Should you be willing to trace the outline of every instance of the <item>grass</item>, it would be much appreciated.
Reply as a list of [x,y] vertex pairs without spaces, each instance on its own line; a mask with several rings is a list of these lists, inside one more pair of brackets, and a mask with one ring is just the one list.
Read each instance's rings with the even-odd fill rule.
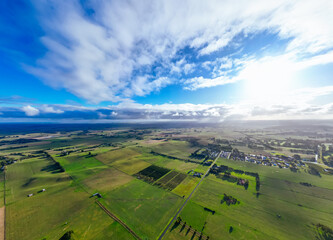
[[[86,192],[80,190],[76,187],[72,187],[71,181],[68,177],[66,173],[53,173],[44,169],[53,164],[51,161],[41,158],[35,158],[16,163],[7,167],[6,200],[7,198],[6,213],[6,233],[7,239],[17,240],[34,239],[40,239],[46,237],[46,239],[59,239],[67,229],[73,230],[78,239],[104,239],[109,238],[113,234],[121,236],[128,236],[128,239],[132,238],[123,227],[119,228],[94,202]],[[38,193],[43,187],[47,191]],[[33,197],[26,197],[30,193],[34,193]]]
[[[242,187],[235,184],[217,178],[213,175],[209,175],[202,183],[192,198],[192,204],[187,206],[181,214],[184,221],[193,226],[198,230],[203,227],[205,221],[207,222],[203,231],[207,235],[214,239],[306,239],[315,239],[315,234],[311,224],[319,222],[325,225],[332,227],[333,222],[332,220],[333,210],[332,206],[333,198],[332,190],[320,187],[310,187],[302,186],[299,182],[284,180],[284,178],[292,178],[294,173],[289,170],[285,171],[272,172],[265,166],[253,164],[250,170],[247,166],[248,171],[259,172],[261,181],[261,188],[259,197],[249,188],[256,183],[250,179],[250,186],[247,191]],[[239,200],[241,204],[231,205],[221,204],[220,202],[224,193],[233,196]],[[241,169],[243,162],[235,162],[231,160],[223,160],[223,164],[237,169]],[[215,215],[201,211],[205,207],[216,211]],[[295,181],[309,176],[308,181],[315,177],[305,173]],[[233,226],[233,232],[229,233],[230,226]]]
[[180,185],[179,185],[172,191],[180,196],[188,196],[199,181],[200,179],[196,177],[188,176],[187,177]]
[[[134,239],[131,235],[118,223],[105,214],[90,196],[97,191],[104,197],[100,201],[143,239],[156,239],[183,202],[201,179],[185,174],[190,170],[205,173],[208,167],[163,156],[151,154],[151,150],[170,156],[186,159],[198,148],[192,148],[188,142],[175,140],[163,141],[146,141],[155,136],[144,136],[144,142],[137,140],[133,141],[120,137],[104,137],[90,134],[86,136],[73,135],[60,138],[54,138],[32,144],[25,148],[13,149],[0,153],[5,155],[9,152],[24,152],[27,156],[30,151],[51,148],[48,152],[65,168],[65,172],[55,173],[53,161],[40,157],[28,159],[7,166],[6,194],[7,198],[7,239],[59,239],[67,230],[73,230],[76,239]],[[333,184],[332,176],[326,174],[320,165],[310,165],[318,170],[322,176],[311,175],[305,171],[308,167],[301,168],[300,172],[294,173],[289,170],[220,158],[217,163],[241,170],[259,173],[261,182],[260,195],[256,195],[255,178],[244,174],[231,173],[236,177],[249,180],[249,187],[246,191],[242,185],[222,180],[211,173],[205,178],[181,213],[182,220],[212,239],[316,239],[314,225],[319,223],[333,228]],[[155,166],[166,168],[165,175],[157,174],[153,181],[169,186],[170,191],[135,178],[134,175],[145,169],[155,168]],[[199,239],[177,227],[167,234],[164,239]],[[212,132],[204,131],[183,130],[182,136],[202,136],[201,142],[211,143]],[[224,193],[239,200],[240,204],[233,205],[221,204]],[[62,157],[57,156],[63,149],[78,151]],[[0,172],[0,198],[3,193],[3,177]],[[225,132],[223,138],[233,139],[232,132]],[[116,143],[111,146],[97,147],[98,143]],[[311,187],[301,185],[300,182],[311,183]],[[152,133],[159,137],[163,131]],[[45,187],[46,192],[38,192]],[[35,194],[31,197],[26,196],[31,193]],[[220,139],[219,132],[214,132]],[[215,211],[213,215],[208,209]]]
[[131,148],[121,148],[123,149],[114,150],[100,154],[97,156],[96,157],[98,160],[106,164],[113,164],[111,163],[121,160],[119,161],[126,159],[130,159],[134,157],[139,155],[140,153],[136,151]]
[[139,180],[135,179],[134,180],[112,191],[102,200],[110,211],[116,214],[138,234],[144,239],[155,239],[164,228],[169,220],[176,211],[183,199],[172,193],[151,185]]
[[99,172],[84,179],[82,182],[85,185],[94,192],[105,192],[110,191],[116,188],[129,182],[134,178],[114,168],[108,168]]
[[152,146],[151,149],[156,152],[171,156],[176,157],[183,159],[188,159],[191,153],[193,153],[198,148],[191,147],[189,143],[185,141],[170,141],[166,142],[163,142],[157,145]]
[[149,162],[158,166],[165,167],[171,169],[172,169],[186,173],[191,170],[197,168],[198,164],[190,162],[186,162],[178,160],[170,159],[161,157],[157,158],[155,156],[150,158],[152,159],[150,160],[146,160],[149,161]]
[[236,161],[229,159],[220,158],[217,162],[218,165],[223,164],[236,169],[259,173],[261,181],[267,178],[272,178],[273,175],[275,179],[287,180],[288,181],[297,183],[302,182],[306,182],[310,183],[315,186],[329,189],[333,189],[333,181],[331,176],[322,174],[320,177],[306,173],[304,170],[296,173],[290,171],[290,169],[281,169],[277,167],[267,166],[260,165],[241,161]]
[[130,175],[132,175],[150,166],[151,164],[147,162],[140,159],[140,153],[131,148],[121,148],[123,149],[114,150],[97,155],[96,158],[103,163],[116,168]]

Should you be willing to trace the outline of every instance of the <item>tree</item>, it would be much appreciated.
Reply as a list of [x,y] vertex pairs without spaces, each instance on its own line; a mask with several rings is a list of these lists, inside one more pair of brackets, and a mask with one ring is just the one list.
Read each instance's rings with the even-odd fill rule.
[[58,240],[75,240],[74,235],[73,237],[74,231],[72,230],[68,231]]
[[295,160],[301,160],[301,159],[300,155],[296,154],[293,155],[293,156]]

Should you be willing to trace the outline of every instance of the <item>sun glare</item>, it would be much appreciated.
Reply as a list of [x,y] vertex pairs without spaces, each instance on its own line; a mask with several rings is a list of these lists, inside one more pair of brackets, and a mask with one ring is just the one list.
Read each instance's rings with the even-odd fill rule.
[[244,81],[244,97],[249,100],[256,101],[263,101],[272,102],[281,101],[281,98],[285,96],[288,90],[292,88],[294,84],[295,74],[295,64],[289,60],[283,58],[277,59],[252,63],[245,68],[242,72],[241,76]]

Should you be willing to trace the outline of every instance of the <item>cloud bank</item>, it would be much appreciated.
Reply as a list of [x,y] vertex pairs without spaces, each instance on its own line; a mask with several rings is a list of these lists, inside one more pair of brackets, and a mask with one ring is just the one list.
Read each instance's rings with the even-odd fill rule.
[[33,103],[19,107],[15,106],[8,107],[0,106],[0,122],[21,121],[26,121],[27,117],[31,120],[49,122],[78,122],[82,121],[91,122],[134,121],[170,121],[175,120],[188,121],[190,120],[208,122],[221,122],[231,120],[280,120],[303,119],[333,119],[333,103],[323,104],[311,104],[313,100],[333,94],[333,85],[328,87],[308,88],[300,89],[293,92],[286,93],[284,101],[270,102],[268,101],[264,104],[253,101],[246,101],[235,104],[192,104],[188,103],[180,104],[172,104],[168,103],[162,104],[143,104],[137,103],[131,100],[124,101],[118,104],[104,107],[90,107],[71,105],[63,105],[57,104],[49,105]]

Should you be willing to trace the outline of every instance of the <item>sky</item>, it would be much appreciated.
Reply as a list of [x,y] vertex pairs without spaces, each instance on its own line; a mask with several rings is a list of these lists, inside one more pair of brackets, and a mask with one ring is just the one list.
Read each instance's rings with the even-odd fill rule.
[[125,121],[197,121],[218,122],[238,120],[333,119],[333,0],[252,0],[201,0],[95,0],[5,0],[0,3],[0,122],[102,122]]

